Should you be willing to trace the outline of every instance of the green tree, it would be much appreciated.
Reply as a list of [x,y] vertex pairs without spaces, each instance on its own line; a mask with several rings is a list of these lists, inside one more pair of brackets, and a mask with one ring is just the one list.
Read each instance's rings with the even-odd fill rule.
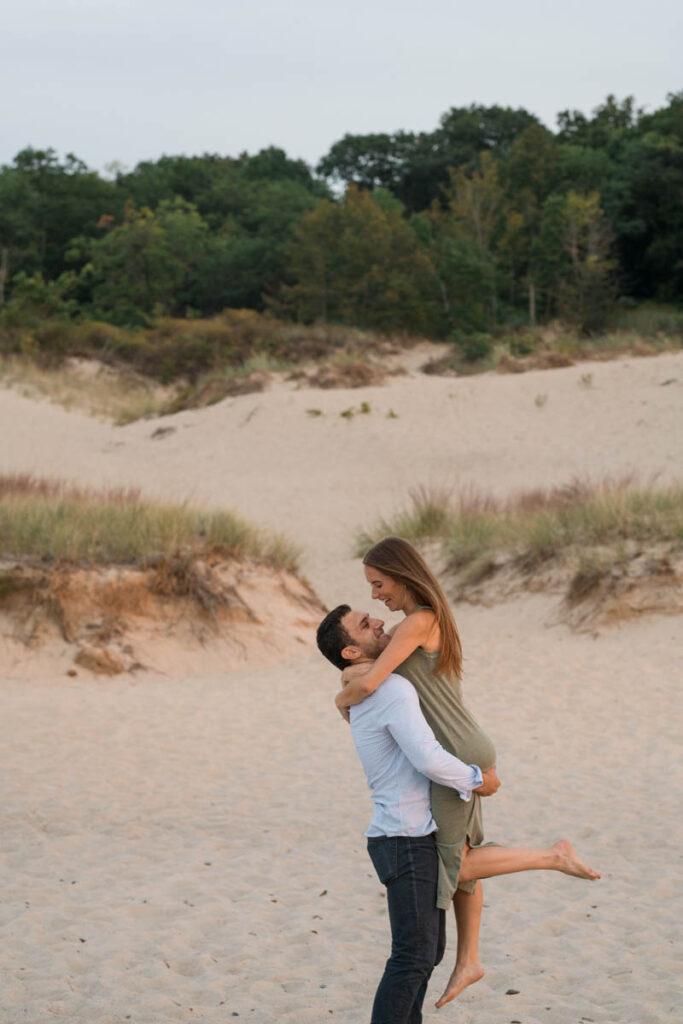
[[448,184],[443,187],[440,201],[435,201],[423,219],[423,237],[427,245],[438,284],[446,323],[445,333],[480,331],[494,324],[497,317],[497,285],[495,243],[504,219],[504,197],[499,178],[498,164],[489,152],[482,152],[478,168],[471,169],[466,165],[450,171]]
[[263,309],[264,295],[277,289],[286,272],[286,250],[295,227],[306,213],[313,209],[319,200],[298,181],[284,177],[273,180],[248,180],[243,178],[223,181],[212,192],[212,213],[209,224],[212,229],[212,242],[199,286],[198,307],[207,312],[214,312],[226,307]]
[[0,168],[0,246],[8,247],[11,272],[24,271],[30,275],[40,273],[47,278],[55,278],[67,269],[65,254],[73,237],[79,235],[96,237],[101,217],[121,212],[112,185],[87,168],[78,158],[69,153],[61,163],[53,149],[39,150],[28,148],[17,154],[12,166]]
[[132,325],[143,323],[152,315],[182,315],[190,304],[198,270],[206,252],[207,228],[195,208],[184,200],[162,201],[156,213],[146,207],[138,209],[131,204],[127,207],[123,223],[113,227],[99,240],[89,245],[89,261],[80,273],[91,289],[93,314],[117,324]]
[[2,252],[6,278],[13,273],[24,273],[37,272],[41,264],[41,257],[43,245],[43,235],[39,227],[39,219],[36,211],[37,199],[27,178],[16,168],[3,167],[0,171],[0,248]]
[[[528,297],[528,317],[531,324],[536,323],[538,295],[538,239],[541,229],[544,203],[558,182],[559,149],[552,133],[539,124],[533,124],[526,128],[513,142],[504,165],[503,176],[511,213],[516,215],[508,217],[504,245],[508,259],[508,266],[525,289]],[[508,281],[510,294],[515,295],[517,279]]]
[[306,322],[317,320],[345,323],[385,331],[393,330],[419,332],[429,331],[432,308],[429,292],[432,276],[429,260],[415,233],[404,218],[402,205],[387,192],[379,191],[373,194],[350,185],[339,204],[324,200],[300,222],[288,251],[292,281],[281,288],[275,303],[276,308],[287,311]]
[[370,189],[381,187],[390,189],[410,212],[425,210],[439,196],[441,187],[447,183],[450,170],[464,165],[475,166],[482,152],[490,152],[498,156],[505,154],[516,137],[537,119],[526,110],[472,105],[464,108],[452,108],[442,116],[438,127],[432,132],[418,133],[398,132],[391,134],[347,135],[333,146],[317,167],[318,172],[331,180]]
[[434,327],[431,332],[434,336],[459,340],[472,333],[486,331],[492,324],[491,297],[495,287],[495,265],[489,254],[470,238],[458,231],[456,226],[436,206],[426,213],[415,215],[413,223],[428,255],[433,285],[431,290],[433,311],[431,317]]
[[596,331],[604,327],[612,310],[615,296],[614,262],[610,256],[611,231],[600,204],[600,194],[596,191],[582,194],[572,191],[563,196],[554,194],[545,203],[542,229],[537,244],[536,261],[541,282],[548,297],[548,311],[553,312],[587,332]]
[[154,162],[141,162],[131,171],[117,176],[116,188],[122,202],[132,200],[136,206],[147,206],[155,210],[163,200],[172,200],[179,197],[195,205],[212,230],[219,230],[227,216],[241,217],[242,211],[252,204],[254,191],[267,185],[278,183],[299,189],[316,201],[328,194],[325,186],[313,177],[310,169],[303,161],[289,159],[281,148],[271,147],[251,156],[244,154],[236,159],[209,153],[199,157],[165,156]]
[[683,93],[669,95],[667,107],[648,115],[641,116],[636,127],[621,134],[612,147],[613,172],[604,193],[604,207],[616,233],[622,285],[627,293],[639,297],[654,297],[680,302],[683,292]]
[[643,112],[636,108],[634,98],[630,96],[619,102],[614,95],[609,94],[604,103],[594,108],[592,118],[587,118],[581,112],[565,110],[557,115],[559,141],[594,148],[604,148],[610,143],[614,135],[633,127]]
[[346,134],[341,140],[333,144],[328,154],[320,160],[316,169],[318,173],[337,183],[352,184],[364,189],[386,188],[400,196],[403,178],[415,147],[415,137],[412,133],[398,132],[394,134],[379,133],[363,135]]

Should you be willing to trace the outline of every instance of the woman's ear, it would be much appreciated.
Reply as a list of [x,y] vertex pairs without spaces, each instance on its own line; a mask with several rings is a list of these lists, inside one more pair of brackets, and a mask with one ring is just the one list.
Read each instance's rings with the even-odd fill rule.
[[355,661],[360,657],[362,653],[360,648],[355,645],[348,645],[340,652],[342,658],[347,661]]

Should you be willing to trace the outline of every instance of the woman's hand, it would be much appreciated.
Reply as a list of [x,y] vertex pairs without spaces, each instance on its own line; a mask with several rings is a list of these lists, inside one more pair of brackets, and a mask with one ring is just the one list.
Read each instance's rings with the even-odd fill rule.
[[344,720],[350,725],[350,709],[348,706],[342,705],[337,704],[335,698],[335,703],[338,710]]
[[338,710],[347,723],[350,723],[350,706],[363,701],[364,695],[360,695],[351,696],[352,691],[348,690],[349,684],[364,678],[372,667],[372,663],[363,663],[356,665],[349,665],[342,671],[342,689],[335,695],[335,704]]

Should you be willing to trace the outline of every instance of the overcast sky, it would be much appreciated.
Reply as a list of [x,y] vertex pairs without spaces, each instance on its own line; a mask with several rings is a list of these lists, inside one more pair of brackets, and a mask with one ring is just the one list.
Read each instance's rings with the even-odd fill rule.
[[348,0],[343,4],[312,0],[22,0],[4,10],[0,29],[1,163],[9,162],[25,145],[74,153],[98,171],[114,160],[128,167],[167,154],[215,152],[232,156],[275,144],[313,164],[345,133],[433,129],[446,109],[475,103],[525,107],[553,128],[557,111],[568,108],[589,112],[611,92],[622,98],[630,94],[649,111],[665,104],[667,93],[683,89],[683,4],[678,0],[573,0],[564,4],[551,0],[382,0]]

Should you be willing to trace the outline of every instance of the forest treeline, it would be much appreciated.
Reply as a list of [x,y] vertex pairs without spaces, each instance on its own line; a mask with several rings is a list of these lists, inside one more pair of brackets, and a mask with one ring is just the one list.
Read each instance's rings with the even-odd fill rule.
[[122,327],[142,327],[161,317],[208,318],[227,308],[265,311],[301,323],[325,322],[446,339],[559,317],[588,332],[604,327],[617,299],[626,304],[648,299],[679,303],[683,295],[683,92],[670,95],[664,108],[645,114],[632,100],[610,97],[589,116],[573,111],[560,112],[553,132],[525,109],[474,106],[449,109],[433,132],[345,135],[313,169],[276,148],[239,156],[165,156],[104,178],[72,154],[61,160],[53,150],[25,149],[0,170],[0,345],[6,350],[27,345],[26,324],[102,321]]

